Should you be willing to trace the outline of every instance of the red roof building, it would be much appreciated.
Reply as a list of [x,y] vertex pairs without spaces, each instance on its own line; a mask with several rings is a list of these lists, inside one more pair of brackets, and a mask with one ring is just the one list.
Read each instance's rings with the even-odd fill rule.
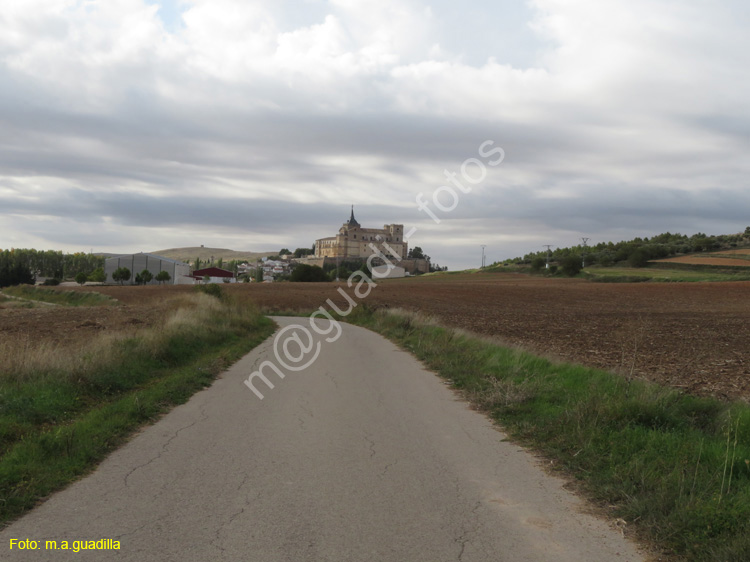
[[215,267],[211,267],[193,271],[192,277],[201,280],[206,276],[213,278],[235,278],[234,273],[231,271]]

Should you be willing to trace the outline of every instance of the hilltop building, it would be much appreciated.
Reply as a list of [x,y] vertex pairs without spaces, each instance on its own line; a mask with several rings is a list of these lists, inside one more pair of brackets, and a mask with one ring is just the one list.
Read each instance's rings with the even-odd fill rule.
[[316,240],[314,257],[319,258],[357,258],[362,259],[367,258],[374,254],[381,254],[387,257],[406,258],[408,253],[408,243],[403,239],[404,228],[401,224],[388,224],[382,229],[363,228],[355,218],[352,205],[351,218],[344,223],[336,236]]

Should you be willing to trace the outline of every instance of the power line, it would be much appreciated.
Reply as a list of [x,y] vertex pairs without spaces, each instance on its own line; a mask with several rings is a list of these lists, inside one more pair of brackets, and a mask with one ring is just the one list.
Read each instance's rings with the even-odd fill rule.
[[586,256],[587,244],[590,239],[591,238],[583,237],[581,239],[583,243],[582,262],[582,268],[585,268],[585,260]]
[[549,264],[551,256],[551,251],[552,245],[543,245],[543,247],[547,248],[546,264],[544,268],[549,269]]

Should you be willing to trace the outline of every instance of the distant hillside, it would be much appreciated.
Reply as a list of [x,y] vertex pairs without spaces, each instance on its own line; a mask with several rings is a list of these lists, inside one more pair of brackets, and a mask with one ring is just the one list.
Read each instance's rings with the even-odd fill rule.
[[168,258],[192,263],[198,258],[205,262],[213,257],[215,260],[222,259],[226,262],[231,260],[254,261],[264,257],[278,254],[278,251],[259,252],[245,251],[238,251],[227,249],[203,247],[186,247],[152,251],[150,253]]
[[[687,255],[700,254],[706,257],[714,257],[715,252],[726,251],[738,252],[750,247],[750,226],[742,233],[723,235],[709,235],[698,233],[691,236],[666,232],[650,238],[637,238],[627,241],[615,242],[603,242],[585,247],[581,245],[565,248],[557,248],[549,252],[550,262],[559,262],[568,256],[585,257],[586,264],[608,266],[627,261],[634,267],[644,267],[649,261]],[[537,251],[511,260],[507,260],[503,263],[529,264],[536,262],[537,266],[543,266],[548,256],[548,251]]]

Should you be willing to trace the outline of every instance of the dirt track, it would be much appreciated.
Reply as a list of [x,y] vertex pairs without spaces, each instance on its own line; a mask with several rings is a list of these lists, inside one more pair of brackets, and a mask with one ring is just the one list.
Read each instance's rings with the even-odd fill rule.
[[[597,284],[579,280],[552,280],[512,274],[464,274],[381,282],[366,299],[368,305],[407,308],[435,315],[450,325],[499,338],[554,357],[627,373],[668,384],[692,393],[750,400],[750,283],[678,283]],[[81,336],[138,322],[151,323],[159,316],[158,309],[170,295],[193,289],[191,287],[109,287],[96,289],[120,300],[126,307],[110,309],[62,309],[0,310],[0,337],[11,335],[65,340],[72,330]],[[302,284],[280,283],[227,286],[232,293],[250,299],[268,311],[306,311],[324,305],[329,296],[343,307],[346,301],[336,293],[337,285],[330,283]],[[95,321],[99,327],[86,324]]]

